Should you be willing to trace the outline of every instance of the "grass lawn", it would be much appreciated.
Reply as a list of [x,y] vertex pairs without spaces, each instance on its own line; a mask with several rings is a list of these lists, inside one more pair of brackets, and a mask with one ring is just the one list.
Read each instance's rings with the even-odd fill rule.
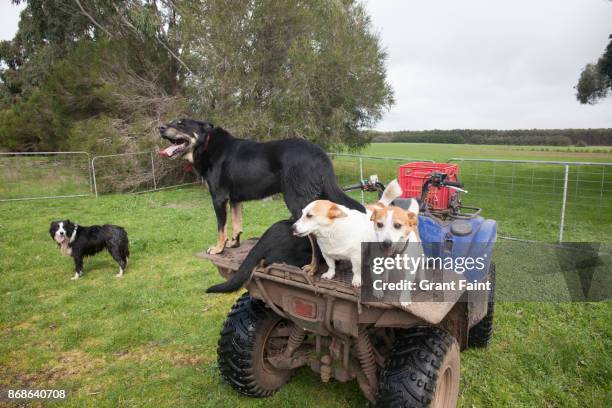
[[[266,399],[243,398],[221,380],[216,362],[216,345],[225,316],[239,294],[206,295],[203,289],[221,280],[212,264],[196,259],[195,253],[215,240],[215,219],[208,195],[198,187],[139,195],[107,195],[98,199],[86,198],[1,204],[4,216],[0,222],[0,389],[31,388],[68,389],[67,401],[46,403],[50,406],[87,407],[221,407],[350,407],[367,405],[355,382],[321,384],[317,375],[304,367],[275,395]],[[612,303],[524,303],[499,302],[496,311],[496,331],[492,345],[486,349],[463,352],[460,407],[612,407]],[[107,254],[86,260],[84,279],[69,281],[73,273],[71,258],[62,257],[48,234],[49,221],[67,217],[83,225],[110,222],[124,226],[130,235],[131,261],[122,280],[114,277],[117,267]],[[245,203],[245,237],[258,236],[273,222],[289,215],[282,200]],[[512,276],[512,266],[505,262],[497,267],[500,276]]]

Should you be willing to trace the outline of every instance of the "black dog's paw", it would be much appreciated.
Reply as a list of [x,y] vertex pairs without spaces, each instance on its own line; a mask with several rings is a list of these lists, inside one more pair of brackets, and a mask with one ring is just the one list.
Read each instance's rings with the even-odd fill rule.
[[207,254],[211,254],[214,255],[222,253],[224,249],[224,246],[214,246],[216,247],[211,247],[206,250]]
[[315,263],[311,263],[301,267],[302,270],[312,277],[313,276],[317,273],[318,269],[318,265]]
[[238,239],[234,240],[232,240],[228,242],[226,246],[229,248],[238,248],[240,245],[240,240]]

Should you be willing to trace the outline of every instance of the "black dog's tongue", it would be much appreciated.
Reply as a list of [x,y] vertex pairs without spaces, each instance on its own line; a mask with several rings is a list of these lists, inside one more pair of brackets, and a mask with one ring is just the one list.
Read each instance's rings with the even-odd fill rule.
[[164,157],[172,157],[176,152],[176,151],[181,149],[185,146],[182,144],[171,144],[170,146],[165,149],[159,151],[157,155]]

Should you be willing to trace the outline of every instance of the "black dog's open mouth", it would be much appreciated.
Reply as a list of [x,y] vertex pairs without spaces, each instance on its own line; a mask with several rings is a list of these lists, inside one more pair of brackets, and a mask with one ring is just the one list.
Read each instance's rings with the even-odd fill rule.
[[179,153],[183,152],[189,146],[189,141],[182,139],[172,139],[168,137],[164,136],[165,139],[169,140],[172,144],[165,149],[159,151],[158,154],[165,157],[172,157]]

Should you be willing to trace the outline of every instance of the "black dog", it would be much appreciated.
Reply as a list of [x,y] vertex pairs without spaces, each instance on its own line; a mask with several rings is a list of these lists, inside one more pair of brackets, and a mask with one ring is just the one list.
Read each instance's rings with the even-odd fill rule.
[[293,235],[292,227],[293,221],[289,220],[283,220],[272,225],[263,235],[256,244],[250,251],[236,273],[227,282],[212,286],[205,291],[209,293],[219,293],[232,292],[241,288],[249,279],[254,268],[263,261],[264,265],[268,265],[274,263],[281,263],[301,267],[311,261],[312,249],[308,238],[304,237],[298,237]]
[[61,249],[63,254],[72,256],[75,264],[75,276],[71,279],[77,279],[83,275],[83,257],[93,255],[105,249],[107,249],[115,261],[119,264],[120,268],[119,272],[116,276],[121,277],[128,263],[129,249],[128,237],[126,232],[122,227],[107,224],[100,226],[95,225],[87,227],[78,225],[73,223],[69,220],[52,222],[49,231],[51,236],[57,243]]
[[365,212],[364,208],[360,203],[346,195],[338,186],[331,161],[323,149],[304,139],[289,139],[262,143],[235,138],[225,130],[210,123],[187,119],[179,119],[159,127],[161,137],[170,141],[172,145],[161,151],[160,155],[168,157],[181,156],[193,163],[195,168],[207,181],[217,219],[218,229],[218,239],[215,247],[209,248],[208,252],[214,254],[222,252],[227,242],[226,224],[227,220],[227,203],[230,202],[232,213],[233,235],[230,247],[238,246],[242,227],[242,209],[241,202],[263,198],[280,192],[284,193],[284,199],[293,219],[297,220],[301,215],[302,209],[311,202],[318,199],[326,199],[353,209]]

